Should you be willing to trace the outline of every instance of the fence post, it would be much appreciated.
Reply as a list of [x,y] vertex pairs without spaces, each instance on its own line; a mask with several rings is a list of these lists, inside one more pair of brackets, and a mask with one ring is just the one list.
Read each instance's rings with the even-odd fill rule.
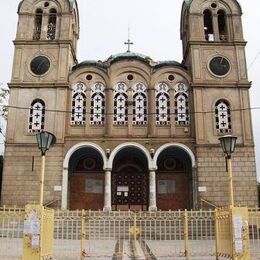
[[53,259],[53,241],[54,219],[54,210],[50,209],[46,209],[40,205],[26,205],[25,210],[24,230],[23,243],[23,255],[22,260],[49,259]]
[[249,243],[250,243],[249,239],[248,212],[248,208],[246,207],[232,207],[231,210],[231,219],[232,237],[231,235],[232,241],[232,255],[234,260],[250,260],[251,258],[249,247]]
[[81,213],[81,242],[80,259],[83,260],[84,260],[85,255],[86,257],[86,252],[84,248],[84,243],[86,239],[86,216],[84,208]]
[[219,235],[219,219],[218,221],[219,215],[219,211],[216,207],[215,212],[215,237],[216,253],[216,260],[220,259],[219,258],[218,256],[219,250],[219,238],[220,240]]
[[184,237],[185,249],[184,253],[185,257],[186,260],[189,260],[189,253],[188,238],[189,234],[188,227],[188,214],[187,209],[185,209],[184,214]]

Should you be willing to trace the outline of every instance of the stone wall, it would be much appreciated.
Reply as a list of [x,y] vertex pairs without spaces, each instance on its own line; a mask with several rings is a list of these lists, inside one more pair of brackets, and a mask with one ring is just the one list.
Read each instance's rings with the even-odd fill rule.
[[[199,192],[199,204],[201,198],[209,201],[219,206],[224,206],[228,205],[229,198],[228,187],[228,176],[226,169],[225,159],[221,148],[217,147],[197,146],[198,186],[202,187],[206,187],[206,192]],[[234,203],[238,206],[257,206],[257,186],[255,162],[254,148],[251,146],[244,147],[238,146],[232,156],[234,196]]]
[[[41,154],[35,143],[35,146],[23,145],[6,145],[5,157],[4,172],[2,186],[2,191],[1,204],[11,206],[15,205],[19,206],[23,206],[28,203],[39,203],[40,187]],[[46,153],[46,166],[44,190],[44,203],[47,203],[56,199],[61,199],[61,191],[54,191],[54,186],[61,186],[62,180],[62,165],[63,161],[62,148],[61,146],[56,145]]]

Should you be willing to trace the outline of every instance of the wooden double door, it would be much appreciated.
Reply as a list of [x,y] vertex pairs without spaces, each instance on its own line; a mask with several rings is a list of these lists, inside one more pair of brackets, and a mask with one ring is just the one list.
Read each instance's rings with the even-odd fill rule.
[[119,167],[112,172],[112,210],[147,210],[148,206],[149,193],[148,182],[148,173],[138,165],[134,164],[126,164],[120,167]]

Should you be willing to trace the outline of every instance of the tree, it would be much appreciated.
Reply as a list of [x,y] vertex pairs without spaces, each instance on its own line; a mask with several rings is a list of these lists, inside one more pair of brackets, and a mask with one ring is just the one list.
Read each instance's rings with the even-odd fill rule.
[[0,83],[0,116],[6,120],[7,119],[8,107],[7,105],[9,97],[9,91],[8,87],[3,85],[3,83]]

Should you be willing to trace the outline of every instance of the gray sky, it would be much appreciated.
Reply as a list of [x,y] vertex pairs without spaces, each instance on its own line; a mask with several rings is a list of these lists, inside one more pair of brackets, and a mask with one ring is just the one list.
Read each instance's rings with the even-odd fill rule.
[[[78,48],[78,60],[82,61],[86,59],[103,60],[107,58],[112,54],[126,51],[126,47],[123,43],[127,40],[128,34],[128,25],[131,29],[131,40],[134,42],[133,51],[145,54],[156,60],[171,60],[182,61],[182,52],[179,31],[182,0],[88,0],[78,0],[80,15],[80,38]],[[260,96],[260,44],[259,30],[260,22],[259,8],[256,8],[260,2],[256,0],[240,0],[243,12],[244,37],[248,43],[246,48],[247,60],[249,67],[249,80],[253,82],[251,90],[251,104],[252,108],[259,108],[252,110],[255,141],[256,147],[258,175],[260,179],[260,137],[259,133],[260,127],[260,101],[258,100]],[[20,0],[0,0],[0,9],[2,12],[0,18],[1,32],[0,55],[0,70],[1,74],[0,81],[5,84],[10,81],[13,55],[13,46],[12,41],[15,37],[17,22],[17,7]]]

